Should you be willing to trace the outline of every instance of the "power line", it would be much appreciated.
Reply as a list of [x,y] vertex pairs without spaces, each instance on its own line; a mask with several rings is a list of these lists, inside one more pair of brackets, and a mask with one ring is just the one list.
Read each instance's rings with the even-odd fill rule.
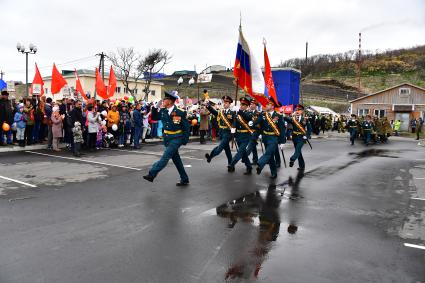
[[[92,61],[97,60],[96,56],[89,56],[81,58],[65,62],[56,64],[57,67],[61,67],[69,65],[80,62],[88,62]],[[23,69],[18,69],[16,70],[9,70],[9,72],[17,73],[21,73],[26,71]],[[52,65],[48,65],[44,66],[38,67],[40,70],[44,69],[48,69],[52,67]]]

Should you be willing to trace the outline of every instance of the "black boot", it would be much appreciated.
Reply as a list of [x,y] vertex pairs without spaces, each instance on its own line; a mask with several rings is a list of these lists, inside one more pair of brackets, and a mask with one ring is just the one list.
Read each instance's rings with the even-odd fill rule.
[[154,177],[148,174],[148,175],[143,176],[144,179],[150,182],[153,182],[154,178]]
[[252,168],[247,168],[246,172],[244,172],[244,175],[251,175],[252,173]]
[[176,186],[188,186],[189,185],[189,181],[181,181],[177,183],[176,182]]
[[295,166],[294,165],[294,161],[292,160],[290,160],[289,165],[291,167]]
[[230,165],[226,166],[228,167],[228,172],[235,172],[235,167]]
[[258,175],[260,175],[262,170],[261,169],[258,165],[256,169],[257,176]]
[[208,164],[209,163],[211,162],[211,158],[210,154],[206,153],[205,156],[207,160]]

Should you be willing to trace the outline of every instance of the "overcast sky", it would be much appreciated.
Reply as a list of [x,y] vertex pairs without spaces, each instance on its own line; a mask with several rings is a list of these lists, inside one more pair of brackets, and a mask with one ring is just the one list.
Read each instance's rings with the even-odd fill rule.
[[269,56],[272,66],[283,60],[295,57],[303,57],[305,53],[305,42],[309,41],[309,55],[341,52],[358,48],[358,32],[363,31],[362,45],[364,49],[381,50],[425,44],[425,0],[299,0],[295,1],[281,0],[270,1],[230,0],[199,1],[191,0],[161,0],[151,1],[75,0],[71,1],[31,0],[0,0],[1,13],[0,20],[0,69],[5,72],[5,80],[25,80],[25,56],[17,52],[15,45],[19,41],[27,46],[31,42],[38,46],[38,54],[29,56],[29,82],[34,78],[34,61],[38,64],[43,76],[51,75],[51,66],[55,61],[59,69],[87,68],[92,69],[98,64],[98,58],[93,55],[102,51],[108,53],[119,47],[133,47],[142,54],[153,48],[162,48],[173,54],[172,62],[164,68],[166,73],[184,69],[201,71],[208,65],[218,64],[228,66],[233,65],[238,37],[239,14],[242,13],[243,32],[259,63],[263,66],[262,37],[266,37]]

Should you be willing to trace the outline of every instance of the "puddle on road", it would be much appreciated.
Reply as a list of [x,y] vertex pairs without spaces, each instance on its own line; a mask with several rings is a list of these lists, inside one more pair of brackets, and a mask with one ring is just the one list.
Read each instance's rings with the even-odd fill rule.
[[352,152],[348,153],[348,157],[349,156],[355,157],[354,158],[342,164],[334,166],[322,166],[312,170],[308,171],[307,175],[320,178],[324,178],[330,175],[334,174],[351,166],[352,165],[359,163],[363,160],[367,158],[375,157],[392,158],[401,158],[394,154],[399,154],[409,150],[395,150],[379,149],[371,148],[369,149],[358,152]]
[[[280,214],[279,210],[282,200],[287,199],[292,201],[296,201],[303,197],[300,194],[299,186],[302,179],[305,175],[303,171],[299,171],[295,178],[290,177],[287,181],[274,185],[269,185],[268,187],[227,202],[217,207],[216,212],[217,216],[228,219],[227,227],[232,230],[239,223],[247,223],[255,227],[258,234],[256,240],[252,248],[234,255],[236,260],[230,264],[225,274],[225,279],[231,279],[242,278],[246,279],[253,278],[258,278],[263,262],[267,259],[270,252],[274,247],[280,232],[281,224]],[[293,235],[297,233],[298,227],[295,221],[290,221],[286,230],[288,234]]]
[[400,150],[395,150],[377,149],[374,148],[366,150],[359,152],[352,152],[348,154],[354,156],[358,159],[372,157],[380,157],[395,158],[399,158],[398,156],[390,155],[392,153],[402,153],[402,151]]

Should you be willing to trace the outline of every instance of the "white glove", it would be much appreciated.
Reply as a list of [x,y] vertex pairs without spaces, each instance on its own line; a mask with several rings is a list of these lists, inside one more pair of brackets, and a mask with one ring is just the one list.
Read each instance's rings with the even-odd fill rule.
[[251,128],[253,125],[253,121],[249,121],[248,124]]
[[279,149],[282,150],[284,149],[284,144],[279,144]]
[[262,135],[259,135],[258,139],[262,140]]
[[233,135],[236,131],[236,128],[231,128],[231,132]]
[[305,136],[302,137],[304,138],[302,139],[307,140],[307,137]]

